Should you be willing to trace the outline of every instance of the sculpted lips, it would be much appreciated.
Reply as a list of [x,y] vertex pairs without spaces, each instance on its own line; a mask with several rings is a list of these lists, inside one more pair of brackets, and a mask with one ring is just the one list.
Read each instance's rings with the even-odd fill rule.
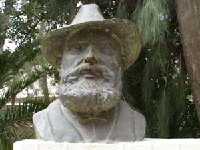
[[75,69],[70,72],[68,72],[67,76],[66,76],[64,81],[67,82],[74,82],[78,80],[78,79],[83,77],[84,78],[92,80],[100,79],[104,79],[104,80],[108,81],[112,78],[113,74],[112,73],[107,67],[103,66],[96,66],[92,65],[94,66],[86,65],[79,65],[79,66],[75,68]]
[[86,69],[82,69],[80,72],[80,76],[81,75],[86,78],[89,79],[94,79],[103,78],[103,74],[101,70],[97,68],[84,68]]

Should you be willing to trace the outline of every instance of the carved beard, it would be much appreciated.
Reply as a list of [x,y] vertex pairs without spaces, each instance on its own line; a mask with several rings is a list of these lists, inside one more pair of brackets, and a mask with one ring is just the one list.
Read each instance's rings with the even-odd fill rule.
[[121,75],[117,76],[117,79],[110,81],[106,81],[102,79],[93,80],[82,77],[78,80],[72,83],[68,82],[61,85],[60,84],[59,93],[60,99],[63,105],[68,108],[74,112],[80,113],[95,114],[101,113],[101,112],[109,110],[114,107],[118,104],[121,98]]

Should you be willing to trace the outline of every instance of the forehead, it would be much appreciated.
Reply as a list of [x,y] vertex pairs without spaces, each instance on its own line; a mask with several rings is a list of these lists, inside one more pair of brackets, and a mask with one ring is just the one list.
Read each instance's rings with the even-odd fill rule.
[[112,46],[117,47],[119,48],[120,46],[118,39],[116,35],[109,32],[104,31],[106,30],[90,29],[84,29],[86,30],[82,30],[78,32],[71,37],[70,38],[68,41],[68,43],[72,43],[70,44],[76,43],[80,43],[84,42],[83,43],[87,42],[92,43],[101,43],[99,44],[106,43],[110,43]]

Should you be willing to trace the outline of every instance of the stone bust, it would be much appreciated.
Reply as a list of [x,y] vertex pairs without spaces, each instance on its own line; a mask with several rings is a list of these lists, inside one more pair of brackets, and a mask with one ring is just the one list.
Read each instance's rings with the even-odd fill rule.
[[42,43],[42,50],[48,61],[59,68],[61,80],[58,91],[59,93],[59,98],[50,104],[46,109],[34,114],[33,119],[34,126],[37,138],[47,140],[51,140],[59,142],[107,142],[132,141],[144,139],[145,134],[145,119],[143,115],[129,106],[126,102],[122,100],[122,82],[121,77],[124,71],[135,61],[139,54],[141,45],[139,34],[134,24],[128,20],[114,19],[104,19],[96,3],[82,6],[70,25],[64,28],[53,31],[44,36]]

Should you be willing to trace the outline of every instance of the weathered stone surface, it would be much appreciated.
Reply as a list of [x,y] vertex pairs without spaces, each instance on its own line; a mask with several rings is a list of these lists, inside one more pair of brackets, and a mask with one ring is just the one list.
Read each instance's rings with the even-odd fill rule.
[[134,23],[126,19],[120,19],[116,18],[112,19],[103,19],[100,10],[97,5],[93,4],[88,5],[82,6],[75,18],[73,22],[68,26],[63,28],[52,31],[45,35],[42,39],[41,46],[42,44],[42,51],[50,63],[59,68],[61,63],[62,55],[63,51],[67,49],[63,46],[67,39],[80,31],[87,29],[97,30],[101,30],[103,32],[107,32],[114,37],[118,39],[118,41],[120,44],[122,49],[121,49],[123,69],[127,69],[130,65],[134,63],[139,56],[141,49],[142,44],[141,39],[142,39],[137,27]]
[[49,105],[48,108],[34,115],[33,120],[37,138],[60,142],[103,142],[107,143],[114,142],[120,142],[142,140],[145,135],[145,128],[146,124],[144,116],[139,112],[130,108],[128,104],[123,101],[122,90],[122,76],[124,71],[135,61],[139,54],[141,46],[141,40],[138,32],[134,24],[127,20],[114,19],[109,20],[105,20],[99,10],[97,4],[91,4],[82,6],[72,22],[68,27],[54,31],[47,35],[43,42],[43,49],[48,60],[55,65],[59,65],[61,81],[58,88],[59,99]]
[[43,140],[48,140],[60,142],[68,141],[69,142],[102,142],[107,143],[121,141],[131,141],[142,140],[145,134],[145,119],[142,114],[134,110],[132,110],[126,102],[121,102],[119,110],[114,117],[110,122],[102,125],[100,119],[97,124],[92,122],[88,124],[83,124],[78,121],[78,117],[74,115],[69,110],[64,108],[59,100],[57,100],[51,104],[48,108],[34,115],[33,120],[38,138],[45,139]]

